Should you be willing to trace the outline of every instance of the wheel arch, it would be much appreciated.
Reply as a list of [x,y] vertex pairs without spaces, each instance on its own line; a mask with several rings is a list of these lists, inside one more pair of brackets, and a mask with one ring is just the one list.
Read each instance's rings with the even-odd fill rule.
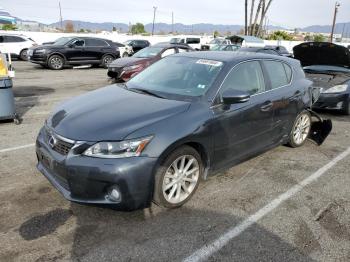
[[67,59],[66,59],[65,55],[61,54],[63,53],[57,52],[52,52],[54,53],[50,53],[48,56],[47,61],[48,63],[48,61],[53,55],[57,55],[63,58],[65,63],[66,63]]
[[210,162],[209,151],[207,147],[202,143],[194,139],[181,139],[177,141],[168,146],[163,152],[158,159],[156,166],[157,167],[159,167],[164,161],[169,154],[175,150],[183,146],[187,146],[191,147],[197,151],[201,157],[202,162],[204,167],[203,179],[207,178],[208,171],[210,167]]

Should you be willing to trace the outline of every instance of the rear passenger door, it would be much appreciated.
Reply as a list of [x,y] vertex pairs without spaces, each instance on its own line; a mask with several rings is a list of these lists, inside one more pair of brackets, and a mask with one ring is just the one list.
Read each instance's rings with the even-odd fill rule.
[[265,73],[269,82],[269,86],[271,97],[273,104],[274,117],[273,118],[274,141],[277,142],[289,135],[289,132],[294,121],[298,113],[298,102],[302,93],[299,90],[294,88],[292,84],[293,72],[292,67],[285,62],[276,60],[264,60],[263,63]]
[[87,38],[85,41],[85,49],[86,59],[89,60],[93,60],[97,61],[101,60],[104,54],[108,52],[110,48],[109,44],[105,41],[101,39],[91,39]]
[[[266,89],[266,83],[261,65],[259,61],[249,61],[237,65],[226,77],[220,89],[216,98],[216,106],[212,107],[214,118],[214,137],[215,149],[214,160],[212,161],[214,169],[219,169],[262,150],[272,144],[271,134],[273,117],[272,102]],[[229,89],[249,92],[251,96],[248,102],[231,105],[227,108],[221,105],[221,100],[222,93]]]

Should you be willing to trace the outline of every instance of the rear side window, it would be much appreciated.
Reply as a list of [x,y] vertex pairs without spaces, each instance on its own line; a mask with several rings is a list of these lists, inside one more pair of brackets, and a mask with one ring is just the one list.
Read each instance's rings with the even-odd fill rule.
[[230,72],[227,76],[222,85],[220,92],[222,94],[225,90],[230,89],[247,92],[251,95],[261,93],[265,91],[265,84],[262,70],[259,61],[253,61],[251,62],[246,62],[239,65]]
[[284,63],[283,62],[275,61],[263,61],[264,64],[270,79],[271,83],[271,88],[274,89],[287,85],[290,83],[292,76],[292,71],[290,67]]
[[3,36],[3,42],[11,43],[18,42],[24,42],[25,40],[23,38],[15,36]]
[[86,39],[85,41],[85,45],[91,47],[101,47],[110,46],[107,44],[108,43],[104,41],[99,39]]
[[199,44],[200,42],[200,38],[187,38],[187,44]]

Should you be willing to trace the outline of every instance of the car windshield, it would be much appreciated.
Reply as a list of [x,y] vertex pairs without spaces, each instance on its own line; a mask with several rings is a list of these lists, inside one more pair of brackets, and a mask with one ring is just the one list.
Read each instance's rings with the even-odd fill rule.
[[127,40],[129,41],[126,41],[122,44],[128,45],[133,41],[131,40]]
[[63,37],[59,38],[52,44],[58,46],[67,44],[68,42],[75,38],[76,37]]
[[170,43],[180,43],[181,42],[181,38],[172,38],[170,41]]
[[350,73],[350,69],[348,68],[336,66],[320,65],[313,65],[311,66],[307,66],[303,68],[305,71],[314,72],[335,72]]
[[133,89],[140,89],[157,94],[165,98],[174,99],[179,98],[198,97],[204,95],[211,87],[217,77],[223,66],[223,62],[218,61],[195,58],[180,56],[173,56],[171,57],[167,57],[159,61],[131,79],[127,84],[128,88]]
[[224,40],[222,39],[214,39],[210,41],[209,44],[219,44],[223,43]]
[[212,47],[211,50],[215,51],[219,51],[224,49],[226,46],[222,45],[216,45]]
[[148,58],[157,56],[163,49],[162,47],[148,47],[143,49],[142,49],[133,55],[133,57],[140,58]]

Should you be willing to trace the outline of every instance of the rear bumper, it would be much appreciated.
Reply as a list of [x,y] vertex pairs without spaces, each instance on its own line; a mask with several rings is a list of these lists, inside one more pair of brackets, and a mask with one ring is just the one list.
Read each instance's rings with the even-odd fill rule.
[[[63,156],[52,149],[46,142],[42,130],[38,137],[36,145],[36,152],[38,160],[37,168],[66,199],[74,202],[90,204],[94,204],[113,205],[113,207],[123,210],[131,210],[148,207],[151,203],[153,192],[153,173],[157,158],[138,157],[121,159],[104,159],[87,157],[80,154],[76,154],[69,152],[67,156]],[[119,201],[114,201],[109,198],[108,192],[113,187],[119,190],[121,197]]]
[[313,106],[314,109],[331,109],[342,110],[349,102],[349,93],[339,93],[335,94],[321,94],[319,98],[315,104]]

